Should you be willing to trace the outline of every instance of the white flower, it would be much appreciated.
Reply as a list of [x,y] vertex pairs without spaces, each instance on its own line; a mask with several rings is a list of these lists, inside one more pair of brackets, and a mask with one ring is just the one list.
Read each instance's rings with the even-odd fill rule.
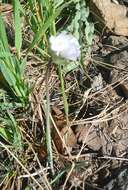
[[51,36],[49,40],[51,45],[51,50],[54,51],[57,56],[62,56],[60,57],[65,58],[69,60],[76,61],[80,56],[80,46],[78,41],[73,35],[69,34],[65,33],[67,32],[63,32],[61,33],[56,36]]

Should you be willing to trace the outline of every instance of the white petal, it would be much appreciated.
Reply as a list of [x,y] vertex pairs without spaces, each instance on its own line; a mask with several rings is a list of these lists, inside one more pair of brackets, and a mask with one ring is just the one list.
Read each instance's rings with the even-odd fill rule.
[[80,46],[78,40],[70,34],[65,33],[67,32],[63,32],[61,33],[56,36],[51,36],[49,40],[51,45],[51,50],[55,52],[57,56],[59,55],[64,58],[75,61],[75,59],[76,61],[78,57],[79,59],[80,53]]

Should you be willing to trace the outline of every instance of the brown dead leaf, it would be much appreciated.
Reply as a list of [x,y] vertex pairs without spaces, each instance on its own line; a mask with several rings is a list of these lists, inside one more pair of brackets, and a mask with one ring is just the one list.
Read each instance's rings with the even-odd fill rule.
[[65,117],[63,113],[58,107],[54,105],[52,108],[52,115],[56,124],[57,127],[60,132],[61,130],[65,125],[66,127],[66,121]]
[[[76,137],[74,133],[71,128],[69,128],[65,126],[60,132],[60,136],[58,134],[54,129],[54,132],[53,139],[56,147],[59,153],[64,154],[65,144],[70,152],[74,146],[75,146],[77,142]],[[61,135],[62,139],[60,138]],[[62,140],[63,138],[63,142]]]
[[[60,136],[54,128],[52,136],[56,147],[58,151],[58,152],[63,154],[64,153],[64,149],[65,147],[63,142],[62,141],[62,140],[63,139],[68,149],[69,148],[70,150],[75,146],[76,142],[76,138],[74,133],[72,129],[67,127],[66,125],[66,123],[67,125],[66,120],[63,113],[62,112],[57,106],[53,106],[52,109],[53,113],[53,117],[57,127],[59,131],[60,131]],[[62,139],[59,137],[61,136],[62,138]]]
[[80,125],[82,126],[78,126],[76,130],[77,135],[76,135],[78,139],[79,142],[85,142],[83,143],[87,144],[88,147],[95,151],[99,150],[101,147],[102,146],[100,137],[97,132],[96,128],[94,125],[93,127],[89,125]]
[[40,159],[41,160],[45,159],[47,155],[47,151],[45,147],[41,144],[38,149],[39,160]]
[[[64,115],[60,109],[56,106],[54,105],[52,108],[52,115],[53,117],[58,130],[60,132],[63,128],[64,127],[66,126],[66,121]],[[52,136],[53,140],[58,152],[61,153],[63,153],[62,139],[61,141],[60,137],[55,128],[53,128]]]
[[52,112],[55,114],[53,115],[60,117],[58,116],[63,116],[63,113],[62,112],[57,106],[53,105],[52,108]]
[[104,24],[107,28],[115,33],[115,34],[119,35],[128,36],[128,18],[127,16],[128,12],[128,8],[124,6],[119,4],[115,4],[110,1],[112,0],[91,0],[91,2],[90,9],[91,7],[93,14],[94,12],[94,19],[99,21],[99,25]]
[[76,137],[72,129],[68,127],[64,127],[61,131],[61,135],[65,142],[68,148],[71,149],[75,146],[77,142]]
[[111,140],[108,134],[107,135],[106,127],[108,127],[108,124],[105,122],[101,122],[101,123],[93,125],[89,124],[78,126],[76,130],[76,135],[78,139],[79,142],[86,143],[84,144],[88,146],[88,147],[94,151],[97,151],[101,149],[102,153],[106,155],[110,155],[112,151],[112,145]]
[[114,148],[117,156],[121,156],[121,154],[125,152],[127,150],[128,144],[128,110],[127,106],[122,109],[124,110],[120,110],[116,113],[114,114],[119,115],[118,117],[111,121],[110,126],[111,129],[114,125],[116,127],[113,130],[113,134],[112,132],[114,139],[115,137],[115,146]]

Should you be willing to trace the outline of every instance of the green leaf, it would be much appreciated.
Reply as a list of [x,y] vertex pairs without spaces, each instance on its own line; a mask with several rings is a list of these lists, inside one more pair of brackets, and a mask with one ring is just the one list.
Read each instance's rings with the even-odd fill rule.
[[21,14],[21,10],[20,12],[21,8],[20,8],[21,6],[19,0],[14,0],[13,3],[14,18],[15,32],[15,46],[17,50],[18,56],[20,56],[20,52],[22,44],[22,30],[21,28],[22,22],[20,14]]
[[66,74],[79,67],[79,62],[70,62],[64,65],[63,66],[63,70],[64,74]]
[[4,126],[0,126],[0,136],[4,139],[9,142],[13,141],[12,140],[11,136],[8,131]]
[[11,113],[12,112],[7,111],[9,118],[11,122],[11,129],[13,133],[13,143],[14,147],[20,149],[21,151],[22,147],[22,140],[20,131],[19,126],[18,126],[16,121],[14,117]]
[[24,189],[27,190],[32,190],[32,188],[28,186]]
[[9,51],[9,49],[7,37],[5,27],[1,14],[0,15],[0,38],[4,47],[5,48],[8,53]]

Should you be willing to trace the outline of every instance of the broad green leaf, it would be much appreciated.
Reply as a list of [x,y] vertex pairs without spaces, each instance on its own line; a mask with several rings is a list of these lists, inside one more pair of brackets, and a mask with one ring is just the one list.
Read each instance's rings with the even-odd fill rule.
[[6,32],[3,20],[1,14],[0,15],[0,40],[2,41],[3,45],[7,52],[9,52],[9,48],[8,43]]

